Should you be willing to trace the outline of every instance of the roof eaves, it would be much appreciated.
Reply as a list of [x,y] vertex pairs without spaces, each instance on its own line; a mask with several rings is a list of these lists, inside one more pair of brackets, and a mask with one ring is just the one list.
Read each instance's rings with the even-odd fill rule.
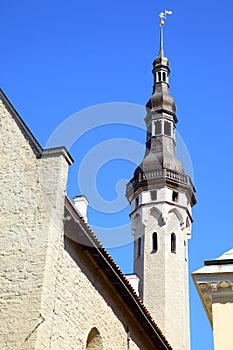
[[117,280],[121,283],[117,284],[117,283],[113,284],[118,291],[118,293],[120,288],[123,288],[125,293],[123,297],[130,304],[131,310],[134,308],[134,313],[140,314],[143,320],[142,324],[152,333],[152,337],[156,339],[163,347],[160,349],[172,350],[172,348],[165,337],[162,332],[153,319],[148,310],[127,279],[113,259],[102,245],[89,225],[80,218],[75,208],[72,203],[68,197],[66,197],[65,206],[69,209],[76,219],[78,219],[83,231],[90,241],[91,247],[95,249],[97,254],[94,256],[96,260],[99,259],[103,260],[106,265],[110,268],[108,274],[105,272],[110,280],[111,279]]

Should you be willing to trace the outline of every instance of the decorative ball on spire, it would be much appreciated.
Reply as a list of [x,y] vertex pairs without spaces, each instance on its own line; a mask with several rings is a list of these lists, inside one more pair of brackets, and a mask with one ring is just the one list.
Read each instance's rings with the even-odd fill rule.
[[164,12],[160,12],[159,16],[160,18],[160,26],[163,27],[165,23],[165,21],[164,21],[166,18],[167,14],[171,15],[173,12],[169,10],[166,10],[165,8]]
[[159,14],[160,18],[160,25],[161,27],[164,26],[164,20],[166,17],[164,12],[162,12]]

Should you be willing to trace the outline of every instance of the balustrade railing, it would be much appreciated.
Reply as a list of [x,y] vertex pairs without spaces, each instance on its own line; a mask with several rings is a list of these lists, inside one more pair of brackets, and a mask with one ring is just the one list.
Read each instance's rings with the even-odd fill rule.
[[190,184],[192,187],[192,182],[189,176],[185,174],[169,169],[163,168],[164,169],[160,169],[147,172],[143,173],[144,172],[139,173],[136,179],[134,178],[127,186],[127,187],[126,191],[129,192],[135,185],[144,181],[149,181],[155,179],[159,177],[163,177],[171,179],[175,179],[173,180],[186,184]]

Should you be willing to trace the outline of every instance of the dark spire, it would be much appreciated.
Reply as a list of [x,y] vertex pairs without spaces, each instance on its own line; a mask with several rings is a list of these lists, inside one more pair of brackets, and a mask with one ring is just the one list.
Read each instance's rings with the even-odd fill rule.
[[153,68],[152,72],[154,76],[154,82],[152,95],[146,105],[148,111],[150,110],[165,109],[171,113],[175,114],[176,108],[174,101],[170,93],[169,84],[170,64],[168,59],[164,53],[164,44],[163,25],[161,21],[160,26],[160,41],[159,52],[153,63]]
[[187,188],[192,198],[191,202],[195,201],[194,196],[194,190],[189,178],[185,173],[181,162],[176,155],[176,124],[178,121],[176,115],[176,106],[173,98],[170,94],[169,80],[170,68],[169,60],[164,53],[164,43],[163,32],[164,20],[167,14],[171,14],[171,11],[164,11],[160,16],[160,37],[159,52],[153,63],[153,68],[154,82],[152,95],[146,105],[147,113],[145,119],[147,130],[147,135],[145,155],[143,161],[135,170],[133,178],[127,188],[127,198],[131,201],[134,196],[140,191],[146,188],[155,188],[159,183],[164,185],[170,182],[174,188],[180,186],[180,182],[185,181]]

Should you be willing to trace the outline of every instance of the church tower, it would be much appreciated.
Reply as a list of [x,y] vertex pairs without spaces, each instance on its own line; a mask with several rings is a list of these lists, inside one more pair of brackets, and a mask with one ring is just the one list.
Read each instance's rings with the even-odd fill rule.
[[166,12],[161,14],[160,33],[160,48],[159,53],[153,63],[154,86],[152,95],[146,105],[147,113],[145,120],[147,131],[146,149],[143,161],[135,170],[133,177],[127,185],[126,195],[131,207],[131,228],[134,239],[134,271],[140,279],[139,289],[140,297],[174,349],[175,350],[190,350],[189,327],[189,304],[188,281],[188,241],[191,237],[191,226],[192,222],[191,207],[196,203],[194,187],[190,178],[185,172],[181,162],[176,155],[176,125],[178,121],[176,115],[176,106],[173,98],[170,94],[169,81],[170,67],[168,59],[164,54],[163,43],[163,27]]

